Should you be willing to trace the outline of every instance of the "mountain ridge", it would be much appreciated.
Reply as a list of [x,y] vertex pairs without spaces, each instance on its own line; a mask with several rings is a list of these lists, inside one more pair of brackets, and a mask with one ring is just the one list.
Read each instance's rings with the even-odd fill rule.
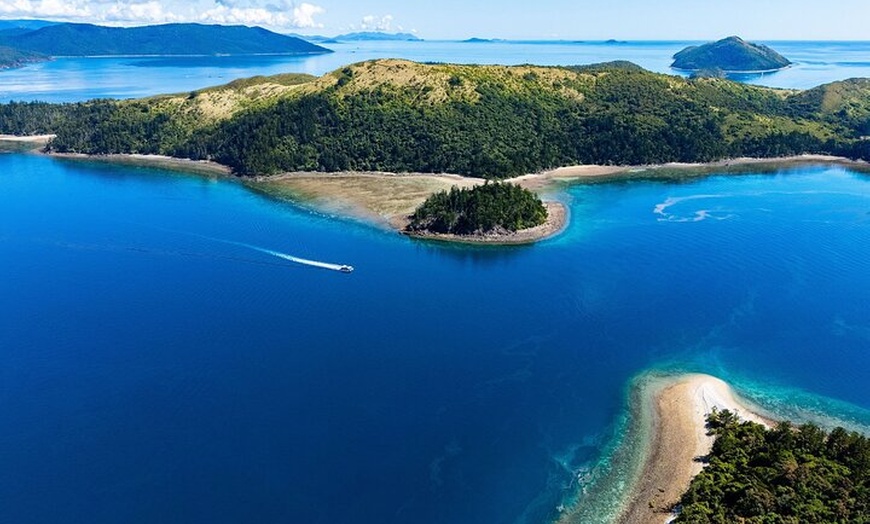
[[189,23],[156,25],[125,28],[83,24],[64,23],[50,25],[21,34],[6,34],[0,37],[0,44],[24,51],[30,51],[52,56],[183,55],[212,55],[219,54],[238,55],[261,54],[315,54],[332,52],[327,49],[294,37],[278,34],[259,27],[211,25]]

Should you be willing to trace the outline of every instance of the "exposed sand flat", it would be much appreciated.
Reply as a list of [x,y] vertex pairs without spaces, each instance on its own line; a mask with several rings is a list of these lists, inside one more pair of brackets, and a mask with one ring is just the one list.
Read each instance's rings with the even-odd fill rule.
[[46,143],[57,135],[52,134],[20,136],[14,135],[0,134],[0,141],[13,142],[35,143],[37,144],[42,143]]
[[92,155],[63,153],[51,153],[51,156],[68,159],[105,162],[123,165],[149,167],[186,172],[194,174],[228,176],[232,173],[229,167],[213,162],[192,160],[160,155],[126,154]]
[[481,184],[484,180],[453,175],[368,173],[291,173],[269,177],[262,177],[248,184],[252,187],[277,196],[306,200],[319,210],[342,215],[347,215],[379,225],[401,230],[407,225],[407,217],[428,197],[437,191],[448,190],[454,186],[465,188]]
[[712,448],[713,438],[707,434],[705,417],[715,408],[720,410],[727,409],[737,413],[741,418],[770,426],[771,422],[753,412],[750,406],[736,397],[730,387],[724,382],[710,375],[692,374],[665,379],[652,388],[652,409],[649,449],[641,474],[633,491],[632,498],[618,522],[622,524],[648,524],[668,522],[672,518],[671,509],[688,487],[692,478],[700,472],[703,465],[696,458],[708,455]]
[[[455,187],[468,188],[485,183],[483,179],[441,174],[346,173],[329,174],[325,173],[289,173],[283,175],[261,178],[247,184],[252,187],[273,195],[308,201],[316,208],[326,212],[353,217],[401,231],[408,225],[408,216],[433,193]],[[563,230],[568,220],[567,208],[559,202],[545,202],[548,212],[548,221],[543,225],[508,234],[476,235],[466,236],[431,234],[411,235],[418,238],[469,243],[506,245],[531,243],[554,235]]]
[[624,166],[584,165],[562,167],[548,171],[516,177],[509,180],[529,189],[544,189],[557,182],[568,182],[572,180],[611,179],[633,176],[650,176],[670,174],[688,176],[694,175],[702,176],[714,173],[744,173],[756,171],[773,171],[811,165],[837,165],[861,171],[870,171],[870,163],[858,160],[851,160],[846,158],[826,155],[807,154],[780,158],[736,158],[707,163],[670,163],[651,165]]

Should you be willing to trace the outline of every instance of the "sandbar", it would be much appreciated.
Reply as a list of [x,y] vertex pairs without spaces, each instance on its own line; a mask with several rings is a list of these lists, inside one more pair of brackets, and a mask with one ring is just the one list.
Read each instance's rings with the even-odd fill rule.
[[72,153],[51,153],[50,156],[66,159],[105,162],[114,164],[141,167],[149,167],[194,174],[214,176],[224,176],[228,177],[232,175],[232,170],[228,167],[215,162],[203,160],[195,160],[159,155],[131,154],[119,154],[91,155]]
[[18,142],[40,144],[45,144],[57,135],[52,134],[34,135],[25,135],[21,136],[17,135],[0,134],[0,141],[9,142]]
[[758,413],[759,409],[738,398],[728,384],[712,376],[700,374],[690,374],[659,379],[650,388],[652,414],[647,418],[649,442],[641,470],[631,490],[631,496],[617,522],[621,524],[648,524],[669,522],[673,517],[673,509],[680,497],[688,488],[692,478],[700,472],[703,466],[700,458],[710,454],[714,438],[707,434],[706,417],[713,409],[723,410],[727,409],[738,414],[741,419],[756,422],[770,427],[774,422]]

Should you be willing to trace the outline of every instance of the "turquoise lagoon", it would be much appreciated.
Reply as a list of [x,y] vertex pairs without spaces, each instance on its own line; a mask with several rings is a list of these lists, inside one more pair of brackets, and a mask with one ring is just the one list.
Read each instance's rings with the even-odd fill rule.
[[[557,518],[559,504],[577,500],[581,507],[608,502],[594,496],[620,476],[608,475],[609,460],[625,429],[627,388],[636,376],[655,369],[708,372],[726,379],[769,408],[803,416],[834,415],[858,427],[870,425],[870,178],[838,167],[808,167],[786,172],[664,181],[636,180],[568,186],[558,196],[571,208],[571,226],[559,237],[528,247],[474,248],[426,243],[252,193],[239,184],[163,171],[9,153],[0,156],[0,460],[0,522],[425,522],[429,523],[542,522]],[[351,275],[291,263],[243,244],[309,259],[355,265]]]

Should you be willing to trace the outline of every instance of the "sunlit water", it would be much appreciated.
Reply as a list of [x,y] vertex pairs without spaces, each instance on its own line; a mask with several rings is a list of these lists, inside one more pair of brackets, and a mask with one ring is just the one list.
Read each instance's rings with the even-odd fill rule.
[[[652,368],[707,371],[732,381],[768,405],[826,412],[867,425],[870,363],[870,180],[838,168],[807,168],[786,174],[712,177],[683,182],[632,182],[574,186],[562,195],[571,210],[572,224],[560,237],[529,247],[479,249],[427,244],[255,195],[237,184],[145,169],[55,160],[34,155],[0,154],[0,267],[0,522],[425,522],[429,523],[544,522],[589,479],[597,476],[623,425],[626,388],[633,376]],[[294,263],[267,251],[310,260],[353,264],[352,275]]]
[[[335,53],[309,56],[189,57],[161,57],[63,58],[0,72],[0,102],[15,100],[40,100],[56,102],[79,101],[94,98],[131,98],[167,93],[180,93],[228,82],[237,78],[291,72],[321,75],[351,63],[378,58],[402,58],[425,62],[500,64],[576,65],[616,60],[630,60],[652,71],[676,74],[670,67],[673,54],[694,42],[569,43],[565,42],[523,43],[498,42],[480,43],[426,41],[422,42],[372,42],[327,44]],[[806,89],[828,82],[855,77],[870,77],[870,42],[767,42],[795,63],[791,68],[771,74],[741,76],[739,80],[776,87]]]
[[[541,522],[556,517],[558,504],[579,500],[580,507],[612,507],[613,501],[597,495],[625,478],[607,474],[612,451],[622,443],[630,380],[651,369],[706,371],[727,379],[767,407],[798,418],[835,419],[866,428],[870,364],[870,188],[866,176],[820,166],[786,174],[713,177],[678,183],[641,181],[575,186],[560,195],[571,207],[572,224],[561,236],[531,247],[482,249],[427,244],[255,195],[238,185],[153,170],[62,161],[19,153],[0,155],[0,447],[0,522]],[[653,71],[669,72],[670,56],[688,43],[577,44],[382,43],[334,44],[335,54],[307,57],[241,57],[64,59],[0,72],[0,99],[66,101],[183,92],[258,74],[297,72],[320,74],[363,59],[401,57],[421,61],[560,65],[629,59]],[[870,73],[870,43],[779,42],[770,44],[797,63],[793,68],[744,81],[798,89]],[[329,270],[351,263],[352,275]]]

